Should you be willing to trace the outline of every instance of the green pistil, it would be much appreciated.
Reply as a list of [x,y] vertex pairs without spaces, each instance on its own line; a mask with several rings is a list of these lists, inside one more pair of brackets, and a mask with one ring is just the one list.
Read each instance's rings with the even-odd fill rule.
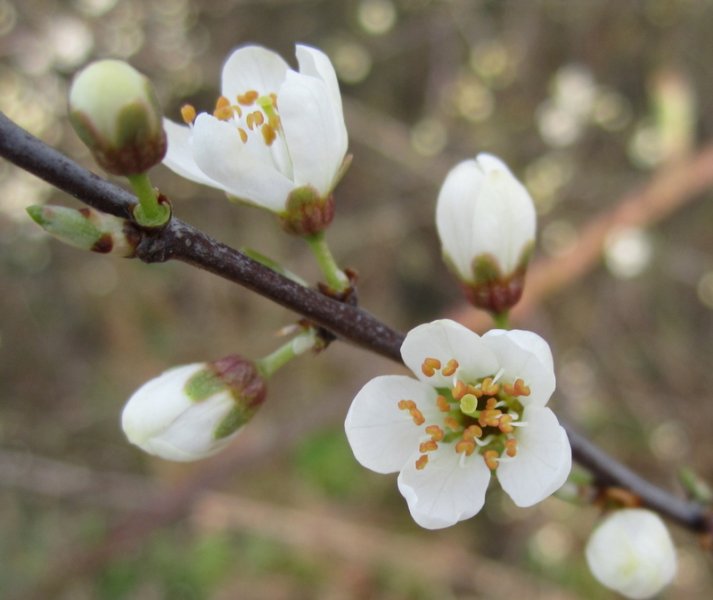
[[273,99],[269,96],[262,96],[257,99],[257,103],[263,111],[268,118],[268,122],[274,121],[274,119],[278,116],[273,103]]

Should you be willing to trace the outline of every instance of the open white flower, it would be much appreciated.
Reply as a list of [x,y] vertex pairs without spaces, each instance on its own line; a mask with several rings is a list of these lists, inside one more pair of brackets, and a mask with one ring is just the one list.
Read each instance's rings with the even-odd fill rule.
[[445,261],[465,286],[471,301],[477,306],[499,313],[507,310],[519,300],[524,282],[525,272],[534,246],[536,227],[536,216],[533,202],[528,192],[500,159],[488,154],[479,154],[476,158],[461,162],[449,172],[441,188],[437,202],[436,223]]
[[398,485],[415,521],[425,528],[434,529],[446,527],[473,516],[481,510],[492,470],[504,489],[518,506],[530,506],[549,496],[563,485],[571,469],[571,450],[567,436],[554,414],[546,405],[555,388],[555,378],[551,353],[547,343],[533,332],[493,330],[481,336],[450,320],[439,320],[415,328],[408,333],[401,349],[402,359],[418,379],[405,376],[379,376],[367,383],[356,396],[346,417],[345,430],[356,459],[364,466],[379,473],[399,472]]
[[643,509],[623,509],[615,512],[607,517],[595,530],[589,539],[586,549],[586,557],[590,570],[599,582],[629,598],[636,599],[652,598],[674,579],[677,567],[676,553],[670,534],[659,516],[654,512]]
[[238,356],[230,356],[208,363],[196,363],[172,368],[141,386],[129,399],[122,412],[122,427],[129,441],[149,453],[168,460],[183,462],[197,460],[219,452],[233,440],[244,424],[248,422],[265,399],[266,391],[264,382],[252,362]]
[[[222,75],[222,93],[212,114],[202,113],[196,116],[194,107],[185,106],[181,113],[188,126],[166,121],[165,128],[168,135],[168,152],[163,163],[177,173],[194,181],[221,189],[231,196],[283,215],[291,209],[296,210],[306,204],[329,204],[328,199],[344,168],[348,140],[337,79],[329,58],[320,50],[299,44],[296,49],[299,72],[294,71],[276,52],[257,46],[246,46],[235,50],[224,65]],[[289,207],[290,198],[298,207]]]

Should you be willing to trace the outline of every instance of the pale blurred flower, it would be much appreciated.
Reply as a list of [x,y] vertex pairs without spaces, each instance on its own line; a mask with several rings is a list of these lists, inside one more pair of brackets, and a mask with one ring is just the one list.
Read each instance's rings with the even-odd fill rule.
[[533,332],[493,330],[481,337],[453,321],[440,320],[414,328],[409,332],[401,348],[402,359],[418,379],[402,376],[379,376],[367,383],[356,396],[346,417],[345,430],[356,459],[364,466],[379,473],[399,472],[398,485],[409,506],[412,517],[422,527],[433,529],[446,527],[473,516],[482,508],[491,473],[495,473],[503,488],[519,507],[531,506],[549,496],[563,485],[571,469],[571,450],[567,436],[554,414],[546,405],[555,387],[552,357],[548,344]]
[[654,512],[643,509],[622,509],[608,516],[593,532],[586,547],[586,556],[589,567],[596,579],[605,586],[614,590],[629,598],[642,599],[653,597],[672,581],[676,573],[677,565],[675,548],[669,533],[661,518]]

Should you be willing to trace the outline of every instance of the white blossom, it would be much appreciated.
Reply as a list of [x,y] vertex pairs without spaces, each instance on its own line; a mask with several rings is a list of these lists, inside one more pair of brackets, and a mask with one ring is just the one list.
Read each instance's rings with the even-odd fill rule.
[[586,557],[590,570],[599,582],[629,598],[642,599],[653,597],[672,581],[676,573],[677,565],[675,549],[669,533],[661,518],[654,512],[643,509],[622,509],[611,514],[593,531],[586,548]]
[[436,211],[436,223],[445,261],[456,275],[475,297],[470,299],[477,305],[501,313],[518,301],[521,294],[526,268],[534,246],[536,227],[536,216],[533,202],[528,192],[500,159],[488,154],[479,154],[476,158],[459,163],[448,174],[440,190]]
[[183,462],[197,460],[219,452],[233,440],[264,400],[266,387],[252,363],[236,356],[231,356],[209,363],[196,363],[172,368],[141,386],[129,399],[122,413],[122,427],[129,441],[149,453],[168,460]]
[[376,377],[367,383],[356,396],[346,417],[345,430],[356,459],[364,466],[379,473],[399,472],[398,488],[407,501],[414,520],[421,526],[431,529],[446,527],[473,516],[482,508],[491,473],[495,473],[502,487],[518,506],[530,506],[549,496],[564,484],[571,468],[571,452],[567,436],[554,414],[546,405],[555,388],[555,378],[551,353],[547,343],[533,332],[493,330],[481,337],[451,320],[439,320],[415,328],[408,333],[401,349],[402,359],[417,378],[397,375]]
[[223,67],[221,88],[222,92],[213,114],[201,113],[196,116],[193,107],[184,107],[183,116],[190,125],[181,125],[165,120],[169,141],[165,164],[176,173],[199,183],[215,187],[240,200],[254,204],[280,214],[288,209],[288,200],[295,190],[308,189],[319,199],[327,199],[340,176],[344,165],[348,141],[337,78],[329,58],[317,49],[299,44],[296,49],[299,72],[294,70],[276,53],[258,46],[245,46],[234,51]]

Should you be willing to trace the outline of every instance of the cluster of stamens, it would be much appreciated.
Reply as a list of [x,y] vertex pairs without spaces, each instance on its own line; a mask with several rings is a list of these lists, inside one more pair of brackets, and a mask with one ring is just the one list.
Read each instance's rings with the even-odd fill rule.
[[[277,96],[274,92],[262,97],[256,90],[250,90],[242,94],[237,94],[235,104],[225,96],[221,96],[217,99],[213,114],[218,120],[227,121],[235,119],[240,120],[245,126],[238,126],[237,130],[243,143],[247,143],[250,132],[259,130],[266,145],[270,146],[275,140],[281,125],[280,118],[277,112]],[[181,115],[185,123],[190,125],[194,122],[197,115],[196,109],[191,104],[186,104],[181,109]],[[258,108],[254,108],[257,103]]]
[[[435,423],[425,426],[425,432],[430,438],[420,443],[419,448],[420,455],[416,462],[416,469],[424,469],[428,462],[428,453],[437,450],[440,443],[455,442],[454,450],[464,458],[472,455],[479,447],[484,461],[490,470],[495,470],[503,455],[513,457],[517,455],[517,441],[514,436],[515,423],[519,417],[518,411],[522,408],[516,398],[530,395],[530,390],[521,378],[511,383],[498,384],[496,376],[484,378],[472,385],[458,378],[450,389],[444,390],[436,397],[436,406],[444,414],[443,423],[445,430]],[[454,359],[450,359],[444,366],[439,359],[429,357],[423,361],[421,368],[424,375],[431,378],[437,373],[447,377],[454,376],[460,364]],[[427,421],[413,400],[399,400],[398,408],[409,412],[414,424],[420,427]]]

